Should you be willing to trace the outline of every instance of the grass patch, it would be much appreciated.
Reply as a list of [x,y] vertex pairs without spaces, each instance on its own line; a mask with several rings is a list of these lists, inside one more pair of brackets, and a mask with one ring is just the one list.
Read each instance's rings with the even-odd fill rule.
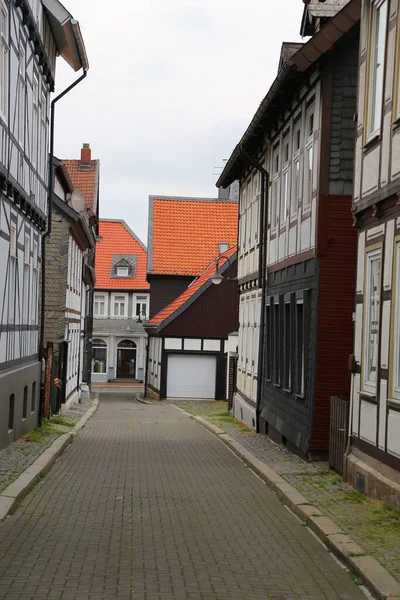
[[349,572],[347,573],[349,578],[354,584],[359,586],[363,585],[363,580],[352,572]]
[[217,425],[225,423],[230,424],[236,427],[240,433],[251,433],[252,429],[242,422],[233,417],[228,410],[228,404],[226,401],[204,402],[198,401],[196,402],[190,402],[177,404],[177,406],[192,415],[201,417]]
[[24,441],[32,443],[44,443],[48,435],[60,435],[67,432],[70,428],[74,427],[75,423],[74,421],[66,417],[59,415],[57,415],[47,420],[43,420],[42,426],[36,428],[24,436]]

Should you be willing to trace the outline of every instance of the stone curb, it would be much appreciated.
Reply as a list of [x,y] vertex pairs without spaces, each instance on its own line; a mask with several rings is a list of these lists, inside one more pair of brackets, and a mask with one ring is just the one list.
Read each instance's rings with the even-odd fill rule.
[[98,408],[99,402],[98,397],[95,397],[92,405],[89,409],[71,430],[70,432],[60,435],[36,460],[7,487],[0,493],[0,521],[4,520],[6,516],[10,513],[17,503],[28,493],[31,488],[51,467],[58,458],[71,443],[75,437]]
[[350,537],[346,535],[336,523],[326,516],[317,508],[310,504],[305,497],[300,494],[296,488],[289,484],[272,469],[217,426],[207,421],[203,418],[191,415],[179,407],[170,405],[203,427],[223,442],[276,493],[280,500],[290,508],[322,541],[334,555],[342,561],[350,570],[361,578],[367,588],[381,600],[400,600],[400,584],[389,572]]
[[140,403],[148,405],[152,405],[152,402],[150,402],[144,399],[139,397],[140,393],[141,392],[136,392],[135,396],[135,400]]

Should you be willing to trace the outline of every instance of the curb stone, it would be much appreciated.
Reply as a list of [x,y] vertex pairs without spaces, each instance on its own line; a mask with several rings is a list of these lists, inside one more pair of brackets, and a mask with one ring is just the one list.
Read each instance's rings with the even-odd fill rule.
[[177,410],[206,429],[226,445],[276,493],[280,500],[290,508],[311,530],[346,567],[361,578],[369,591],[376,595],[379,600],[400,600],[400,583],[389,572],[350,537],[344,533],[338,525],[309,502],[293,486],[289,484],[277,473],[217,426],[200,417],[188,413],[179,407],[171,405]]
[[98,397],[95,397],[92,405],[73,428],[67,433],[62,434],[24,471],[8,486],[0,493],[0,521],[4,520],[7,515],[12,511],[15,506],[29,491],[32,486],[41,478],[44,473],[48,472],[51,467],[64,451],[72,442],[74,438],[81,430],[85,425],[88,420],[98,408],[99,402]]
[[150,402],[144,399],[139,397],[140,396],[140,392],[137,392],[135,395],[135,400],[140,403],[148,405],[152,405],[152,402]]

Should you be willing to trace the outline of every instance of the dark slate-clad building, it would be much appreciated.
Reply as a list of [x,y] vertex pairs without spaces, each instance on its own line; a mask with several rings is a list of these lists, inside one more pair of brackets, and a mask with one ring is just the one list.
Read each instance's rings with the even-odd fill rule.
[[[235,150],[226,165],[216,185],[226,187],[236,179],[240,179],[239,270],[238,280],[241,297],[237,381],[252,376],[247,354],[251,337],[249,313],[244,304],[252,284],[256,293],[257,277],[261,275],[261,312],[253,318],[253,328],[261,322],[262,346],[258,348],[258,383],[254,402],[243,392],[240,396],[241,407],[255,416],[258,430],[304,456],[321,457],[329,450],[330,396],[349,397],[350,381],[348,358],[352,351],[357,238],[352,219],[353,163],[357,82],[360,6],[359,0],[320,4],[323,15],[318,15],[317,2],[305,6],[302,34],[313,36],[305,45],[284,44],[276,78]],[[246,265],[248,245],[242,238],[249,235],[246,223],[253,220],[253,199],[261,195],[261,208],[258,212],[258,237],[255,246],[261,259],[253,262],[253,276]]]

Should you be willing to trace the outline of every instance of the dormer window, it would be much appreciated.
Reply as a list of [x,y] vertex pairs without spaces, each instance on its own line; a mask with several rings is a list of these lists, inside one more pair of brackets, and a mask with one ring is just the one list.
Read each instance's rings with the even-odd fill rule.
[[117,276],[120,277],[128,277],[129,275],[129,267],[123,266],[118,266],[117,269]]
[[219,246],[219,254],[223,254],[225,252],[229,250],[229,243],[224,242],[220,242],[218,246]]

